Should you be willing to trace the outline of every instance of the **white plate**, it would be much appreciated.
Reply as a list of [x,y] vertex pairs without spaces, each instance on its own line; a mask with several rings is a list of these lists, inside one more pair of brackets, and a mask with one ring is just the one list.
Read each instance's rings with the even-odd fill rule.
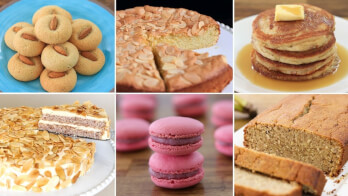
[[[252,23],[256,16],[256,15],[242,19],[238,21],[234,24],[234,28],[237,29],[234,33],[235,33],[234,46],[234,56],[237,57],[238,53],[243,47],[251,42],[252,30]],[[243,93],[249,92],[258,93],[263,93],[284,92],[282,91],[277,91],[269,89],[264,88],[256,85],[252,83],[241,73],[239,69],[235,65],[234,73],[235,87],[235,91]],[[342,18],[335,16],[336,28],[335,32],[336,42],[348,49],[348,21]],[[341,80],[329,86],[304,92],[317,93],[339,93],[348,92],[348,77],[346,77]],[[298,91],[299,93],[302,91]]]
[[102,190],[108,185],[110,184],[115,177],[116,172],[115,167],[115,143],[111,140],[107,141],[93,140],[89,139],[85,139],[87,142],[96,142],[96,151],[94,157],[94,163],[89,171],[83,176],[78,179],[76,183],[67,188],[56,191],[39,193],[29,192],[0,191],[0,195],[13,196],[68,196],[74,196],[78,195],[83,196],[95,195]]
[[[324,188],[323,192],[321,196],[332,196],[336,195],[340,196],[347,195],[348,191],[348,183],[347,179],[348,169],[348,163],[346,163],[342,169],[342,171],[338,177],[334,178],[332,178],[326,177],[327,181],[327,182]],[[234,143],[237,147],[238,146],[244,147],[243,143],[244,139],[244,134],[243,129],[246,127],[244,126],[236,132],[234,134]],[[339,183],[335,183],[336,179],[337,180],[341,181]]]
[[[201,53],[208,52],[209,56],[218,55],[224,55],[226,58],[228,63],[232,68],[233,66],[233,52],[232,54],[233,48],[233,35],[232,30],[233,29],[228,26],[221,23],[219,23],[220,27],[220,36],[217,44],[211,47],[195,50],[197,52]],[[233,83],[232,80],[224,89],[221,93],[233,93]]]

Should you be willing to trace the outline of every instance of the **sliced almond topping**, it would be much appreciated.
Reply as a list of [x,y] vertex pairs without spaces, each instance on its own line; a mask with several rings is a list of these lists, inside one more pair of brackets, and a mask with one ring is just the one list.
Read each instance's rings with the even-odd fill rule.
[[88,27],[88,28],[83,29],[80,33],[78,37],[79,40],[80,38],[80,40],[85,38],[86,37],[91,33],[92,29],[92,27]]
[[45,185],[49,182],[48,178],[39,178],[41,179],[37,180],[37,186],[40,187],[44,186]]
[[27,190],[24,186],[14,185],[12,186],[12,190],[21,191],[27,191]]
[[56,52],[62,55],[67,56],[68,56],[67,53],[67,52],[63,47],[58,45],[54,45],[53,47]]
[[81,55],[86,58],[92,61],[97,61],[98,60],[96,56],[97,55],[92,54],[94,53],[88,52],[81,52]]
[[24,33],[21,35],[22,38],[33,41],[38,41],[38,39],[34,36],[30,34]]
[[58,78],[63,77],[67,74],[64,72],[54,72],[52,71],[48,73],[49,78]]
[[66,180],[66,176],[63,168],[59,166],[56,166],[55,170],[60,179],[64,181]]
[[20,56],[18,56],[20,60],[21,61],[26,64],[29,65],[35,65],[33,61],[32,61],[27,57],[20,54],[18,55]]
[[72,179],[71,181],[73,185],[75,182],[76,182],[79,177],[80,173],[80,170]]
[[22,169],[22,173],[26,173],[30,169],[33,167],[33,163],[34,163],[33,159],[28,159],[23,165]]
[[54,16],[51,21],[50,24],[50,30],[56,30],[57,29],[58,21],[56,16]]
[[17,27],[13,27],[13,31],[16,33],[22,29],[22,27],[15,26]]
[[49,171],[45,171],[44,174],[45,176],[51,178],[52,176],[51,172]]

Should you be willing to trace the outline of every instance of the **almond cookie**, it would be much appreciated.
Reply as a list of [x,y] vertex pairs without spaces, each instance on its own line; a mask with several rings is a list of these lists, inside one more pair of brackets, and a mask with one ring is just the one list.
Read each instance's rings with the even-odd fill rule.
[[47,15],[60,15],[64,16],[70,20],[71,21],[72,21],[72,17],[70,13],[64,9],[58,6],[50,5],[51,6],[46,6],[41,8],[35,12],[32,19],[32,23],[35,25],[39,18],[40,18]]
[[8,63],[8,70],[11,75],[17,80],[27,82],[25,81],[29,81],[37,79],[40,75],[43,69],[43,66],[41,62],[40,57],[28,57],[21,55],[17,52],[16,54],[12,56]]
[[15,50],[14,46],[13,45],[13,41],[15,36],[17,32],[21,30],[22,28],[27,27],[34,27],[30,24],[25,22],[19,22],[15,24],[9,28],[5,34],[5,35],[4,39],[6,44],[10,49]]
[[71,69],[65,72],[56,72],[50,71],[47,69],[43,69],[45,70],[41,73],[40,80],[41,85],[46,91],[51,92],[69,92],[73,90],[76,84],[77,80],[77,75],[74,69]]
[[16,33],[13,41],[13,45],[15,49],[19,54],[30,57],[39,56],[45,46],[45,44],[39,40],[36,36],[34,32],[34,28],[32,27],[25,27]]
[[67,71],[75,66],[78,61],[79,57],[79,53],[77,49],[72,43],[68,42],[67,42],[63,44],[53,45],[47,45],[44,49],[41,55],[41,60],[46,69],[57,72],[62,72]]
[[72,32],[72,26],[70,20],[65,17],[61,15],[48,15],[41,17],[37,22],[35,26],[35,32],[38,38],[42,41],[48,44],[56,44],[63,43],[67,41],[68,41],[71,36]]
[[95,50],[98,46],[102,39],[102,34],[100,30],[95,24],[90,21],[82,19],[75,19],[72,24],[73,32],[71,37],[69,41],[75,45],[80,51],[90,51]]
[[74,68],[79,74],[84,75],[93,75],[100,71],[103,67],[105,62],[105,57],[102,51],[98,48],[97,49],[89,52],[85,51],[82,51],[80,54],[79,59],[75,67]]

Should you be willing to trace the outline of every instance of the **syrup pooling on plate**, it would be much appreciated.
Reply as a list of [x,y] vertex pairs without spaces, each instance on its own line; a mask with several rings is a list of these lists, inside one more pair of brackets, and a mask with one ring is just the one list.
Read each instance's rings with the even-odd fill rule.
[[336,72],[323,78],[315,79],[307,81],[284,81],[271,79],[264,76],[258,73],[252,68],[251,61],[251,53],[253,48],[251,44],[247,44],[240,50],[236,59],[236,65],[243,75],[245,77],[251,82],[256,85],[265,88],[280,91],[303,91],[317,89],[332,85],[344,78],[348,72],[348,50],[341,45],[336,43],[338,56],[340,57],[341,61],[338,68]]

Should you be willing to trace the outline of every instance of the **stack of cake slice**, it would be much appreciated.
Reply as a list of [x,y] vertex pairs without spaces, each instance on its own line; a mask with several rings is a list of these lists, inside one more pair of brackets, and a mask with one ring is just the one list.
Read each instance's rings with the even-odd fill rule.
[[308,80],[323,77],[336,71],[340,60],[337,54],[335,43],[337,42],[334,35],[335,25],[334,16],[320,8],[306,4],[302,4],[305,16],[304,20],[288,21],[274,21],[275,13],[275,9],[267,10],[259,14],[253,23],[252,44],[254,49],[252,53],[252,64],[254,69],[263,75],[274,79],[295,81]]
[[72,105],[65,105],[45,107],[42,108],[42,117],[39,122],[39,129],[61,134],[74,135],[82,137],[86,137],[94,139],[105,140],[110,139],[110,122],[104,109],[98,107],[88,102],[81,104],[78,102],[76,102]]

